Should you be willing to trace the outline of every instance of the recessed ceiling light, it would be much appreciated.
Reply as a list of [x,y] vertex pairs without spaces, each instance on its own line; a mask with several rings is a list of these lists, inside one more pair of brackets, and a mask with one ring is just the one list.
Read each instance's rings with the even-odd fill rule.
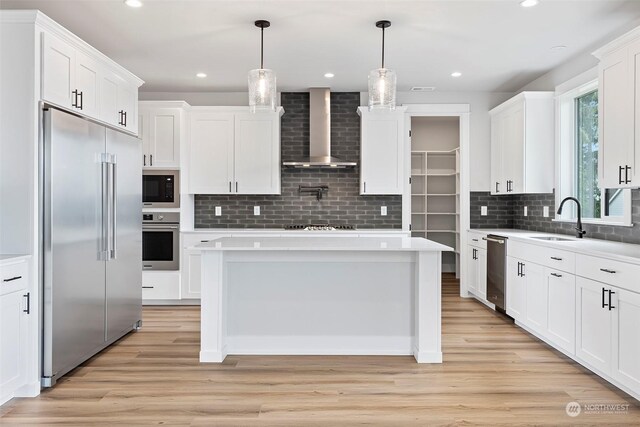
[[463,76],[462,75],[462,73],[457,71],[454,72],[450,75],[455,78]]
[[527,7],[525,8],[536,6],[539,2],[539,0],[524,0],[520,2],[520,5],[523,7]]
[[335,76],[334,73],[326,73],[325,72],[324,77],[329,78],[333,78]]
[[206,78],[207,76],[207,74],[205,73],[200,72],[196,74],[196,77],[201,78]]
[[143,5],[142,1],[138,0],[125,0],[124,3],[128,6],[134,8],[138,8],[142,6]]
[[415,86],[410,89],[411,91],[420,92],[430,92],[435,91],[436,88],[434,87],[420,86]]
[[554,52],[562,51],[568,48],[567,47],[566,45],[559,45],[551,48],[551,51]]

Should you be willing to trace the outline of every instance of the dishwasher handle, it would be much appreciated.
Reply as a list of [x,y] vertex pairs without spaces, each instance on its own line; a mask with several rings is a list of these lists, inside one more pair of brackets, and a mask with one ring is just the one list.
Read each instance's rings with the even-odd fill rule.
[[482,239],[486,241],[488,241],[500,244],[504,244],[505,242],[505,240],[501,240],[490,237],[483,237]]

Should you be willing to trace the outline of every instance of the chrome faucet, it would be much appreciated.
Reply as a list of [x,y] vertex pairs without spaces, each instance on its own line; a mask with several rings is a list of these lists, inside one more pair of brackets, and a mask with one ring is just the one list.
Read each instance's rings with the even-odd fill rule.
[[567,197],[563,199],[557,211],[557,215],[561,215],[564,203],[570,200],[575,202],[577,206],[577,223],[575,229],[577,238],[582,238],[587,232],[582,228],[581,213],[581,205],[578,199],[571,197]]

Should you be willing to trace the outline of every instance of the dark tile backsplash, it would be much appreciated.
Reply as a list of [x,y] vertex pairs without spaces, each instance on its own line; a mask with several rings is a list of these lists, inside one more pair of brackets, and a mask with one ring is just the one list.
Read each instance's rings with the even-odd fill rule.
[[[513,228],[560,234],[574,234],[574,223],[552,221],[556,207],[555,206],[555,194],[539,194],[504,196],[492,196],[488,193],[482,192],[471,192],[471,228]],[[587,232],[586,237],[628,243],[640,244],[640,190],[636,189],[632,191],[632,217],[633,227],[627,227],[604,225],[584,224],[584,228]],[[488,216],[480,215],[481,206],[488,206]],[[549,206],[550,216],[545,218],[543,214],[543,206]],[[528,206],[528,216],[524,217],[524,206]]]
[[[402,225],[402,207],[401,196],[359,196],[359,168],[335,170],[311,169],[291,169],[282,167],[282,195],[195,195],[195,228],[279,228],[289,224],[310,223],[330,223],[340,225],[352,225],[362,229],[381,228],[400,229]],[[344,160],[360,162],[360,119],[356,112],[360,102],[360,93],[331,92],[331,122],[332,154]],[[305,92],[281,94],[281,103],[285,110],[281,124],[281,145],[282,161],[297,160],[309,156],[309,94]],[[311,194],[299,194],[298,185],[327,185],[329,189],[320,202]],[[217,218],[214,214],[215,206],[222,206],[222,215]],[[253,206],[261,206],[260,216],[253,216]],[[387,216],[380,216],[380,206],[387,206]]]

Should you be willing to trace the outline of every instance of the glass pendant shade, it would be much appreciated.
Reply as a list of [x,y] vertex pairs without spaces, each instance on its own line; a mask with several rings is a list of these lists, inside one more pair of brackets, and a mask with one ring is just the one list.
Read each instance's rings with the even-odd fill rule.
[[397,79],[395,71],[384,68],[381,68],[370,71],[368,78],[369,110],[383,109],[392,110],[396,108],[396,79]]
[[249,70],[248,79],[249,101],[250,111],[253,113],[261,111],[275,111],[276,107],[276,76],[272,69],[255,69],[250,71]]

